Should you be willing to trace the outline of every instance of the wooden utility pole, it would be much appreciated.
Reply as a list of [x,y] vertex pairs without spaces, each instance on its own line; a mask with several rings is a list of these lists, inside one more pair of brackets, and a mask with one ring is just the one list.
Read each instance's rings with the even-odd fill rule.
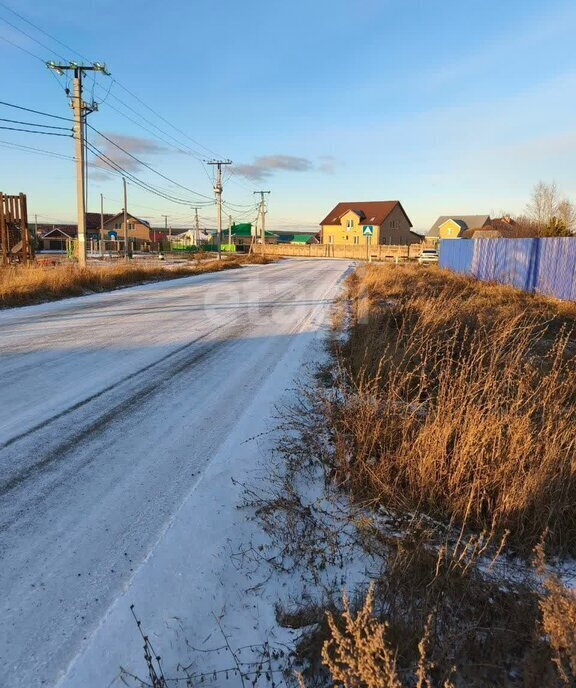
[[124,207],[123,220],[124,227],[125,257],[125,262],[129,262],[128,241],[128,219],[127,204],[127,200],[126,179],[122,176],[123,184]]
[[79,265],[83,267],[86,265],[86,212],[85,203],[86,199],[85,180],[85,116],[98,109],[96,103],[89,105],[82,100],[82,83],[84,71],[98,71],[110,76],[103,64],[95,63],[88,65],[80,65],[74,62],[66,64],[56,64],[53,60],[46,63],[47,67],[61,74],[65,71],[73,71],[73,95],[71,103],[74,115],[74,128],[76,167],[77,218],[78,228],[78,257]]
[[265,256],[265,222],[266,208],[264,198],[264,194],[270,194],[270,191],[257,191],[253,194],[260,194],[261,199],[259,206],[259,214],[261,217],[261,233],[262,251],[262,255]]
[[215,193],[217,209],[217,230],[218,252],[218,260],[221,260],[221,250],[222,228],[222,165],[228,165],[232,164],[232,160],[214,160],[206,162],[208,164],[216,166],[216,175],[213,187]]

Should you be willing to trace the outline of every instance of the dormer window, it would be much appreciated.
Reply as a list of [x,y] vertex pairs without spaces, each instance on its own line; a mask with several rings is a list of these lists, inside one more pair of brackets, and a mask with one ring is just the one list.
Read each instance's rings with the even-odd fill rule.
[[354,220],[352,219],[348,219],[346,225],[346,230],[349,231],[353,229],[354,225]]

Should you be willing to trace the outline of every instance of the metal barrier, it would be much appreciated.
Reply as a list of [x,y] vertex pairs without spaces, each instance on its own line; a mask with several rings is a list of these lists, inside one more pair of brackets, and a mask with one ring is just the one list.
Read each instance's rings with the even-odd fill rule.
[[576,237],[552,237],[542,238],[507,239],[503,238],[463,239],[441,239],[440,244],[439,265],[450,270],[471,275],[485,281],[493,281],[513,286],[526,291],[568,300],[576,300]]

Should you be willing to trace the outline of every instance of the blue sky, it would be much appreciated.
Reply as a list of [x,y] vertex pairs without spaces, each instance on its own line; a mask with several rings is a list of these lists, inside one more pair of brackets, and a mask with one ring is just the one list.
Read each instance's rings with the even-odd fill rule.
[[[253,190],[270,189],[268,224],[272,228],[307,228],[316,225],[337,201],[400,199],[416,228],[426,229],[439,214],[521,212],[536,181],[556,181],[562,192],[576,201],[576,49],[576,2],[560,0],[363,0],[221,1],[217,3],[176,0],[163,3],[99,0],[78,4],[69,0],[1,0],[23,16],[89,59],[106,62],[116,82],[99,75],[93,97],[104,103],[89,119],[94,127],[176,182],[211,198],[211,181],[198,157],[228,156],[236,172],[225,184],[224,195],[238,220],[252,215]],[[38,213],[39,221],[75,219],[74,163],[5,146],[6,141],[72,156],[73,140],[0,130],[0,190],[28,193],[30,214]],[[55,77],[35,58],[0,39],[0,61],[3,77],[2,100],[66,117],[70,114],[64,91],[65,79]],[[43,59],[79,58],[0,6],[0,35]],[[165,213],[174,225],[188,225],[192,210],[129,186],[129,208],[159,225]],[[107,212],[121,208],[121,182],[117,176],[90,169],[90,210],[99,210],[99,193],[104,195]],[[92,142],[145,181],[193,202],[194,196],[126,158],[92,132]],[[0,106],[1,118],[55,123]],[[171,123],[159,119],[123,89],[124,85]],[[213,225],[214,207],[204,206],[200,214]],[[43,43],[43,47],[1,19],[7,20]]]

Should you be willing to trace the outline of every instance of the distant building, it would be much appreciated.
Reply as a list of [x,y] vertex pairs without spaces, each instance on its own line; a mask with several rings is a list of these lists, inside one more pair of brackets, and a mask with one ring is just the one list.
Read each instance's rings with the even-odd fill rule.
[[[151,228],[149,223],[145,220],[139,218],[127,212],[127,222],[128,238],[144,241],[151,241]],[[105,235],[105,239],[117,238],[123,241],[124,235],[124,213],[121,211],[106,221],[104,225]]]
[[292,244],[296,245],[309,244],[319,244],[320,242],[318,237],[318,233],[314,233],[298,232],[294,233],[284,232],[277,232],[278,243],[283,244]]
[[321,222],[321,240],[322,244],[362,245],[366,240],[362,230],[366,226],[373,227],[370,243],[375,244],[389,244],[400,245],[413,243],[422,239],[418,235],[411,231],[412,224],[400,202],[392,201],[352,202],[340,202],[332,210]]
[[441,216],[437,219],[427,234],[427,238],[438,238],[442,239],[453,238],[462,238],[465,232],[472,229],[476,230],[481,229],[490,224],[490,215],[456,215]]

